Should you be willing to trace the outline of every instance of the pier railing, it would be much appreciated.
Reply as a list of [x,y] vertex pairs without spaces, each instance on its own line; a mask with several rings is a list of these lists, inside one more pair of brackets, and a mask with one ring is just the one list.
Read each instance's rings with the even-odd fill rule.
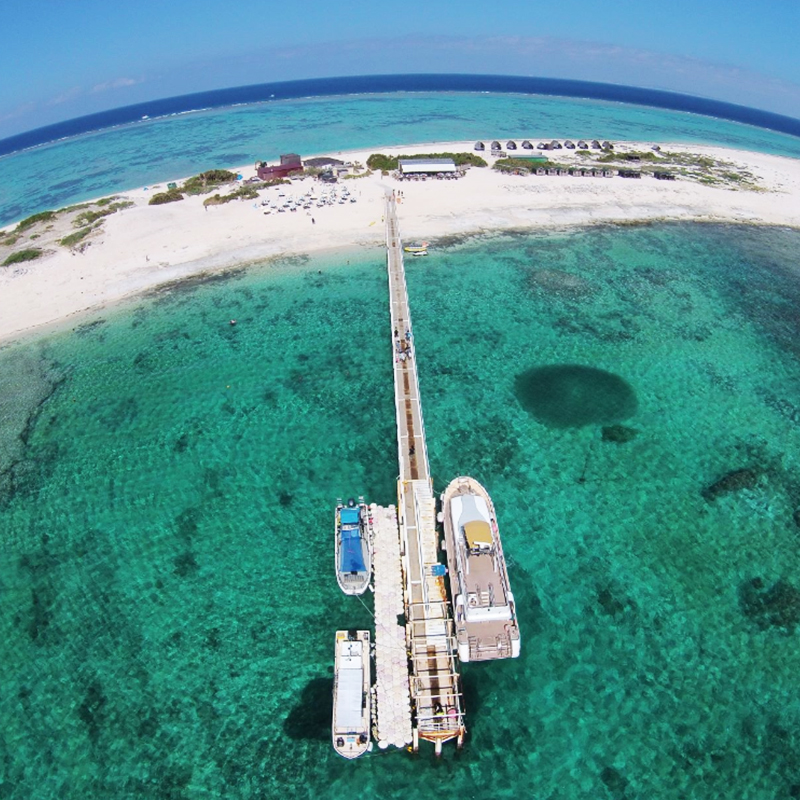
[[411,323],[402,249],[394,197],[386,197],[386,237],[392,335],[392,348],[399,463],[398,496],[398,519],[401,536],[405,586],[406,633],[410,662],[410,686],[415,716],[413,735],[415,750],[421,737],[432,741],[438,754],[443,743],[456,737],[461,744],[465,732],[463,707],[454,641],[454,630],[449,605],[439,571],[439,536],[436,528],[435,507],[418,381],[415,343]]

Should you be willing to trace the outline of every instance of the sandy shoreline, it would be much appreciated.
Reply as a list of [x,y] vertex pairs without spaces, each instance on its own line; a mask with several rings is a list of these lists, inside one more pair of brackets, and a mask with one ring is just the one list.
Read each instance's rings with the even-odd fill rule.
[[[668,182],[646,177],[639,179],[506,175],[490,169],[473,168],[459,181],[400,182],[376,173],[368,177],[341,181],[357,202],[265,215],[259,201],[243,200],[205,209],[202,195],[161,206],[148,206],[149,198],[164,185],[122,193],[116,197],[134,204],[106,218],[100,228],[84,241],[89,245],[80,253],[58,245],[54,240],[71,232],[74,228],[40,225],[25,232],[13,246],[0,247],[0,261],[21,248],[39,246],[46,250],[41,259],[0,268],[0,340],[9,340],[146,291],[191,276],[290,255],[380,247],[384,243],[383,199],[387,189],[404,193],[398,208],[402,236],[408,240],[470,235],[489,231],[536,230],[595,224],[661,220],[721,222],[800,227],[800,159],[695,145],[661,144],[663,150],[707,156],[730,162],[751,173],[762,190],[734,189],[680,179]],[[472,141],[383,148],[379,151],[389,154],[473,150]],[[313,188],[319,194],[323,187],[310,177],[287,186],[262,190],[261,197],[276,200],[279,190],[296,197]],[[364,163],[373,150],[332,153],[336,158]],[[582,163],[573,150],[547,154],[560,163]],[[617,151],[650,149],[650,143],[617,143]],[[237,168],[245,179],[255,174],[253,165]]]

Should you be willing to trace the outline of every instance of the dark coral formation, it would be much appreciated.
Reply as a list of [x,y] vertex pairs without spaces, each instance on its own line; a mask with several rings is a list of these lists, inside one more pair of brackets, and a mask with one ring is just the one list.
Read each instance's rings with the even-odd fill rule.
[[532,286],[553,295],[571,298],[580,297],[590,293],[591,287],[585,280],[575,275],[559,270],[538,269],[533,271],[530,280]]
[[607,765],[602,771],[600,776],[602,781],[611,797],[615,800],[624,800],[630,796],[629,789],[629,781],[615,768]]
[[793,633],[800,620],[800,590],[782,578],[769,587],[762,578],[758,577],[743,583],[739,591],[740,607],[747,618],[753,621],[763,630],[771,627],[784,629],[787,633]]
[[638,403],[634,389],[620,376],[593,367],[571,364],[560,364],[533,368],[517,376],[515,383],[515,393],[522,406],[541,422],[553,428],[581,427],[593,424],[605,425],[615,423],[632,416],[637,411]]
[[615,617],[629,610],[636,610],[637,607],[634,601],[618,591],[614,592],[610,586],[604,586],[597,589],[597,600],[603,615]]
[[761,475],[760,471],[754,468],[744,468],[731,471],[727,473],[717,480],[702,489],[701,493],[704,499],[710,502],[721,496],[747,489],[751,489],[756,486]]
[[612,425],[602,427],[602,441],[619,444],[623,444],[631,441],[638,435],[639,430],[621,425]]

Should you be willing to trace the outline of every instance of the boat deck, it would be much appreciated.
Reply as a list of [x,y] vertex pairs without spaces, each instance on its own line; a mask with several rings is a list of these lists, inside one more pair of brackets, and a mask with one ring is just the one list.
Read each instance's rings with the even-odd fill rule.
[[[445,541],[451,582],[458,581],[466,608],[455,610],[455,629],[462,660],[478,661],[512,658],[519,643],[519,630],[517,621],[510,612],[503,616],[513,599],[507,581],[504,558],[491,499],[481,485],[472,479],[462,476],[450,483],[443,496]],[[494,552],[467,555],[455,542],[455,536],[460,535],[455,529],[449,515],[450,501],[458,495],[472,493],[482,496],[490,509],[491,525],[496,542]],[[465,616],[476,613],[486,618],[469,620]],[[454,604],[459,590],[453,587],[452,592]]]

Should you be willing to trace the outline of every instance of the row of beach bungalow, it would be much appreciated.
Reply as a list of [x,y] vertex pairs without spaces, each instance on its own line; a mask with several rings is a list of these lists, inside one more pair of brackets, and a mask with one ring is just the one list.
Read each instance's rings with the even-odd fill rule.
[[[556,139],[549,142],[540,142],[535,145],[529,140],[523,140],[520,145],[521,149],[530,150],[536,149],[543,150],[551,150],[570,149],[587,150],[592,149],[609,151],[614,149],[614,145],[608,141],[593,140],[589,142],[580,139],[577,143],[567,139],[562,143]],[[495,153],[505,150],[513,151],[518,149],[516,141],[512,140],[507,141],[504,148],[499,141],[495,140],[490,143],[490,152]],[[486,150],[485,142],[477,141],[474,147],[475,151],[482,152]]]
[[[507,170],[510,174],[521,175],[535,174],[537,176],[560,176],[589,177],[612,177],[617,176],[625,178],[641,179],[643,173],[639,170],[578,167],[567,168],[563,167],[545,167],[541,166],[531,171],[513,168]],[[673,173],[656,171],[652,173],[653,177],[658,180],[675,181],[676,177]]]

